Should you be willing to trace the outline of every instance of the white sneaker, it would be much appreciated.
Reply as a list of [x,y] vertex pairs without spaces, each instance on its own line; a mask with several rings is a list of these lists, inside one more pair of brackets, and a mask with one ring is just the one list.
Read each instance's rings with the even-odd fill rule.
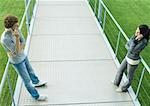
[[121,93],[123,92],[121,87],[118,87],[116,90],[116,92]]
[[114,80],[113,80],[110,82],[114,85],[115,85]]
[[41,87],[46,85],[48,83],[46,81],[42,82],[40,81],[39,83],[35,84],[32,85],[35,87]]
[[117,87],[118,87],[115,83],[115,81],[113,80],[110,82]]
[[40,101],[45,101],[49,98],[45,95],[43,94],[41,94],[38,99],[35,100]]

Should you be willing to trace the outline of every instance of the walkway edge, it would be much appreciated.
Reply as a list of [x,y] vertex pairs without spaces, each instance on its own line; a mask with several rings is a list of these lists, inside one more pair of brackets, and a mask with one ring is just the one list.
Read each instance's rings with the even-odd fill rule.
[[[31,31],[31,35],[28,35],[26,42],[26,46],[24,51],[26,52],[24,53],[28,55],[28,51],[30,44],[31,37],[32,35],[32,31],[34,24],[35,18],[34,20],[35,17],[38,5],[38,2],[36,2],[37,4],[36,3],[33,11],[33,16],[31,20],[30,31]],[[20,94],[23,82],[22,81],[21,77],[19,75],[18,77],[15,89],[14,94],[14,99],[16,106],[18,105]],[[12,102],[12,106],[15,106],[13,104]]]
[[[97,26],[99,29],[102,35],[102,37],[104,40],[113,58],[117,67],[121,66],[120,65],[119,61],[117,61],[119,60],[114,58],[115,56],[115,55],[113,51],[111,46],[110,45],[110,44],[107,39],[104,33],[103,32],[102,28],[101,27],[99,24],[99,23],[96,18],[87,0],[84,2],[86,2],[91,13],[92,14],[95,21],[97,25]],[[15,91],[14,95],[15,101],[17,104],[18,105],[19,98],[22,85],[22,81],[20,77],[18,77],[18,78]],[[135,96],[135,93],[134,93],[132,88],[130,86],[129,93],[134,103],[134,105],[139,106],[140,104],[138,100],[136,101],[134,100]],[[26,42],[27,46],[29,46],[30,42],[30,40],[31,36],[30,35],[27,39],[27,44]],[[32,27],[33,27],[34,21],[32,21],[31,26]],[[36,8],[34,8],[34,12],[36,12]],[[124,77],[124,81],[126,79],[125,75]],[[13,104],[11,105],[13,106]]]
[[[115,54],[106,36],[102,29],[102,28],[99,23],[96,17],[95,16],[95,15],[91,7],[90,6],[89,2],[86,0],[86,2],[89,8],[91,13],[93,16],[98,28],[99,28],[99,29],[106,44],[114,60],[117,67],[118,69],[120,65],[120,64],[118,59],[116,58],[115,60]],[[141,106],[141,105],[138,99],[136,101],[135,98],[136,96],[131,86],[128,90],[130,96],[135,106]],[[125,74],[124,73],[123,80],[124,82],[127,78]]]

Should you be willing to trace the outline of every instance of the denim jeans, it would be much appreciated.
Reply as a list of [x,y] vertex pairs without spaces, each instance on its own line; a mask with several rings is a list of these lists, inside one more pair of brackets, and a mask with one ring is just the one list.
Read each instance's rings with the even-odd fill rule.
[[13,64],[14,67],[16,71],[21,77],[27,90],[28,90],[32,97],[36,99],[39,98],[39,94],[36,89],[32,86],[31,82],[31,80],[33,84],[37,84],[39,81],[38,77],[36,76],[28,60],[28,58],[25,58],[22,62],[17,64]]
[[130,86],[133,79],[134,74],[136,69],[137,69],[138,65],[130,65],[125,58],[122,62],[118,71],[115,78],[114,84],[118,86],[120,85],[123,75],[123,73],[125,70],[126,68],[127,70],[127,79],[128,79],[121,87],[122,91],[127,91],[127,90]]

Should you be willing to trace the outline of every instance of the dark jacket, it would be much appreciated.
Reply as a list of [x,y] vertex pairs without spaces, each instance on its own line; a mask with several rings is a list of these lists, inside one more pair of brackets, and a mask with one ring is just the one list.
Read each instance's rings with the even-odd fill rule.
[[128,51],[127,53],[127,57],[134,60],[139,60],[140,58],[140,53],[145,47],[148,43],[147,39],[143,38],[140,40],[139,41],[134,38],[137,36],[132,36],[125,46]]

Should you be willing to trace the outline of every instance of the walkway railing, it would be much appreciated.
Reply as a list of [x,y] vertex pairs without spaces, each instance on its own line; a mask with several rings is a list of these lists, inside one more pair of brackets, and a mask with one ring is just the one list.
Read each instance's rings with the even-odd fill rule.
[[[23,31],[24,32],[28,35],[27,38],[27,40],[29,36],[31,36],[32,31],[30,27],[31,22],[32,23],[35,16],[36,15],[32,12],[35,10],[36,0],[25,0],[25,11],[23,15],[22,19],[20,23],[19,30]],[[0,85],[0,97],[1,95],[3,90],[6,90],[4,89],[3,89],[7,79],[9,90],[10,92],[13,105],[16,106],[16,104],[14,98],[13,90],[12,85],[10,78],[10,74],[9,69],[10,63],[8,59],[5,69]],[[26,43],[25,52],[28,53],[28,47],[29,49],[28,41],[30,40],[26,41]],[[26,25],[25,23],[26,20]],[[5,98],[0,98],[3,99]],[[32,21],[31,19],[32,17]]]
[[[115,59],[120,60],[122,60],[121,55],[121,54],[125,54],[124,55],[126,54],[122,52],[125,51],[126,51],[124,47],[125,44],[128,40],[129,42],[129,39],[125,33],[115,19],[112,15],[111,13],[105,5],[102,0],[88,0],[88,1],[92,8],[95,15],[101,26],[104,33],[107,37],[113,49],[115,55]],[[142,70],[140,74],[138,75],[140,75],[140,79],[137,81],[139,81],[137,86],[136,86],[134,90],[136,95],[132,98],[135,105],[136,105],[136,102],[139,98],[138,97],[142,82],[144,75],[145,72],[149,72],[147,73],[150,74],[150,69],[148,65],[141,56],[141,61],[142,65],[140,70]],[[150,94],[149,96],[147,92],[147,95],[149,98]],[[120,52],[119,50],[120,48]],[[143,96],[145,96],[144,94]]]
[[[116,45],[113,45],[114,43],[112,43],[112,44],[114,48],[115,58],[121,60],[120,57],[119,57],[122,50],[123,49],[124,51],[124,48],[122,48],[120,47],[124,45],[125,41],[128,41],[129,39],[120,26],[110,12],[105,5],[101,0],[95,0],[95,3],[93,7],[94,7],[94,11],[95,15],[99,21],[101,26],[102,26],[103,32],[107,35],[108,35],[109,29],[109,24],[107,23],[112,23],[112,22],[108,21],[111,20],[113,21],[113,28],[117,29],[116,30],[115,32],[118,32],[117,36],[117,41],[113,41],[115,42]],[[26,17],[26,24],[28,36],[30,36],[32,31],[31,32],[30,26],[31,22],[30,18],[35,16],[34,15],[32,11],[30,14],[31,1],[34,1],[32,0],[26,0],[26,6],[24,14],[19,28],[21,31],[24,26],[24,22]],[[13,92],[10,80],[9,72],[8,68],[10,64],[8,60],[3,77],[1,81],[0,88],[0,94],[1,94],[7,77],[7,79],[8,83],[12,99],[13,103],[14,106],[16,106],[16,104],[13,98]],[[150,73],[150,69],[148,65],[146,63],[142,57],[141,56],[142,69],[142,73],[136,90],[135,94],[137,95],[133,99],[136,104],[136,101],[138,97],[142,82],[143,77],[145,72],[148,71],[146,72]],[[28,45],[26,45],[26,47],[25,51],[28,52]],[[33,8],[36,4],[36,1],[33,6]],[[116,39],[116,37],[113,36],[112,38]],[[94,0],[89,0],[89,2],[92,1],[94,1]],[[114,36],[115,34],[117,34],[112,32]],[[122,49],[120,51],[119,50],[119,49]],[[110,42],[111,44],[111,41]]]

